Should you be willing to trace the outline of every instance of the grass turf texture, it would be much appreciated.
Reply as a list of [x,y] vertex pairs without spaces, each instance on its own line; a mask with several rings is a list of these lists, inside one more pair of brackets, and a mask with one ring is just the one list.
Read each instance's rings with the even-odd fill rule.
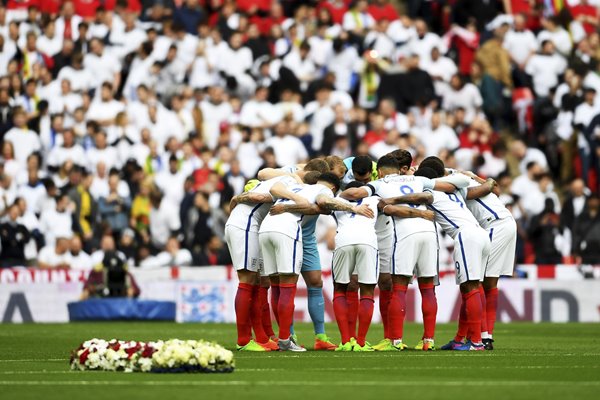
[[[116,323],[75,323],[71,324],[0,325],[0,399],[103,399],[142,398],[147,399],[200,398],[287,399],[292,398],[315,399],[386,399],[392,396],[419,400],[444,398],[457,399],[473,398],[496,399],[583,399],[600,398],[600,324],[498,324],[496,331],[496,349],[492,352],[424,352],[410,350],[399,353],[346,353],[324,352],[290,353],[236,353],[236,371],[231,374],[169,374],[97,372],[77,372],[69,370],[68,359],[70,351],[89,338],[150,340],[174,338],[214,340],[229,348],[234,348],[235,326],[223,324]],[[312,325],[299,323],[296,328],[300,341],[308,347],[312,345]],[[436,334],[438,348],[453,336],[455,325],[440,325]],[[406,328],[405,343],[414,346],[420,337],[421,326],[409,323]],[[382,334],[380,324],[371,328],[369,339],[376,343]],[[337,333],[336,326],[328,324],[329,333]]]

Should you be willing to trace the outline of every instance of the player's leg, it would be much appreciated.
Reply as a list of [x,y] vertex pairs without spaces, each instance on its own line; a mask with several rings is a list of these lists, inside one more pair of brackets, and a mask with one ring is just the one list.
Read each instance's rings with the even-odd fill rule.
[[227,226],[225,232],[225,240],[229,248],[234,268],[236,268],[239,282],[234,304],[236,314],[237,338],[237,349],[245,351],[264,351],[266,350],[252,339],[252,312],[254,303],[253,298],[258,277],[258,260],[249,260],[249,249],[244,246],[237,245],[237,243],[247,243],[246,239],[246,235],[250,233],[244,230],[229,226]]
[[486,302],[486,313],[488,333],[488,338],[483,340],[487,350],[493,350],[493,333],[495,325],[497,313],[498,295],[498,282],[500,276],[512,276],[514,271],[516,244],[516,222],[511,217],[503,220],[495,222],[489,230],[491,245],[490,254],[483,284]]
[[266,334],[272,339],[275,338],[275,334],[273,330],[271,318],[271,309],[268,298],[269,296],[270,280],[268,276],[261,276],[260,280],[259,299],[261,306],[262,323]]
[[353,273],[350,280],[346,293],[346,298],[348,306],[348,320],[350,332],[352,337],[356,337],[357,321],[359,305],[359,291],[358,276]]
[[485,232],[480,228],[459,233],[457,238],[459,247],[457,252],[461,255],[454,260],[459,258],[463,261],[459,265],[458,277],[460,278],[460,288],[466,311],[466,316],[469,332],[470,340],[463,346],[455,349],[458,350],[484,350],[484,346],[482,342],[481,333],[482,304],[479,291],[480,284],[489,255],[490,247],[489,239],[481,234]]
[[387,249],[380,249],[378,253],[379,261],[379,267],[380,271],[378,279],[379,297],[379,306],[384,332],[384,339],[389,339],[389,332],[388,313],[389,305],[392,295],[392,290],[391,267],[390,262],[391,252],[391,248]]
[[332,275],[334,282],[334,298],[333,302],[334,312],[341,339],[337,351],[348,351],[352,350],[352,344],[349,342],[352,337],[348,321],[348,305],[346,299],[346,292],[351,276],[351,270],[355,264],[354,259],[354,255],[349,246],[345,246],[335,250],[332,262]]
[[374,291],[378,277],[378,267],[377,250],[371,246],[365,245],[356,245],[355,249],[357,274],[360,288],[360,301],[358,315],[358,324],[357,345],[352,349],[355,351],[373,351],[374,349],[366,342],[366,338],[372,319],[374,307]]
[[434,340],[436,320],[438,306],[435,291],[435,278],[438,273],[438,250],[436,232],[425,232],[413,235],[420,241],[420,251],[418,255],[416,270],[416,274],[418,279],[418,284],[421,295],[422,302],[421,307],[424,329],[422,339],[416,347],[416,349],[423,350],[435,350]]
[[275,240],[277,270],[279,277],[280,296],[278,303],[279,327],[279,349],[286,351],[306,351],[303,348],[298,346],[290,340],[291,333],[290,330],[293,322],[294,304],[299,274],[301,268],[302,252],[302,243],[283,234],[275,233],[270,234],[275,236]]

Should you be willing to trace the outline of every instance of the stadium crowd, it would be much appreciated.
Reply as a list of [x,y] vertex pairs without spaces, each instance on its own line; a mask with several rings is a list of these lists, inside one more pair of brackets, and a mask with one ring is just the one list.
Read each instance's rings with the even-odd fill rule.
[[[369,155],[375,160],[398,148],[409,150],[416,164],[426,156],[439,156],[447,166],[498,180],[502,199],[518,222],[517,261],[551,265],[565,260],[600,264],[599,182],[600,68],[599,2],[595,0],[567,0],[562,8],[548,2],[507,0],[407,1],[402,14],[390,1],[159,0],[9,0],[0,6],[0,207],[1,266],[36,265],[42,268],[88,268],[102,260],[104,252],[118,248],[134,265],[145,268],[175,265],[224,265],[231,259],[222,238],[232,196],[242,193],[246,181],[263,168],[298,164],[319,155]],[[336,227],[332,221],[319,223],[320,251],[330,258]]]

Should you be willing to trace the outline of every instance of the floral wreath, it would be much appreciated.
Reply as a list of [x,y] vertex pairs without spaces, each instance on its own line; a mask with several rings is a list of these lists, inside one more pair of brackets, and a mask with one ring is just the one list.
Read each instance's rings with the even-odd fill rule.
[[151,342],[125,341],[114,339],[109,341],[95,338],[84,342],[75,350],[71,354],[70,364],[72,370],[89,370],[168,373],[179,372],[233,372],[235,365],[232,352],[215,343],[202,340],[185,340],[173,339],[165,341],[160,340]]

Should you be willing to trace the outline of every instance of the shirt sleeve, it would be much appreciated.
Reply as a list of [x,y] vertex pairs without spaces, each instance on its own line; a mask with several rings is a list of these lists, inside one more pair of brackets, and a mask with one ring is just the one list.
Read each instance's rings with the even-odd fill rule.
[[468,187],[470,182],[470,178],[467,176],[463,174],[459,173],[454,173],[456,174],[449,175],[441,178],[437,178],[434,180],[450,183],[459,189],[461,188]]
[[434,189],[435,183],[432,179],[420,176],[418,177],[417,177],[421,182],[423,186],[423,190],[428,190],[426,189],[432,190]]
[[378,181],[372,181],[366,185],[361,188],[363,188],[367,190],[369,194],[369,196],[373,196],[379,191],[381,183]]

